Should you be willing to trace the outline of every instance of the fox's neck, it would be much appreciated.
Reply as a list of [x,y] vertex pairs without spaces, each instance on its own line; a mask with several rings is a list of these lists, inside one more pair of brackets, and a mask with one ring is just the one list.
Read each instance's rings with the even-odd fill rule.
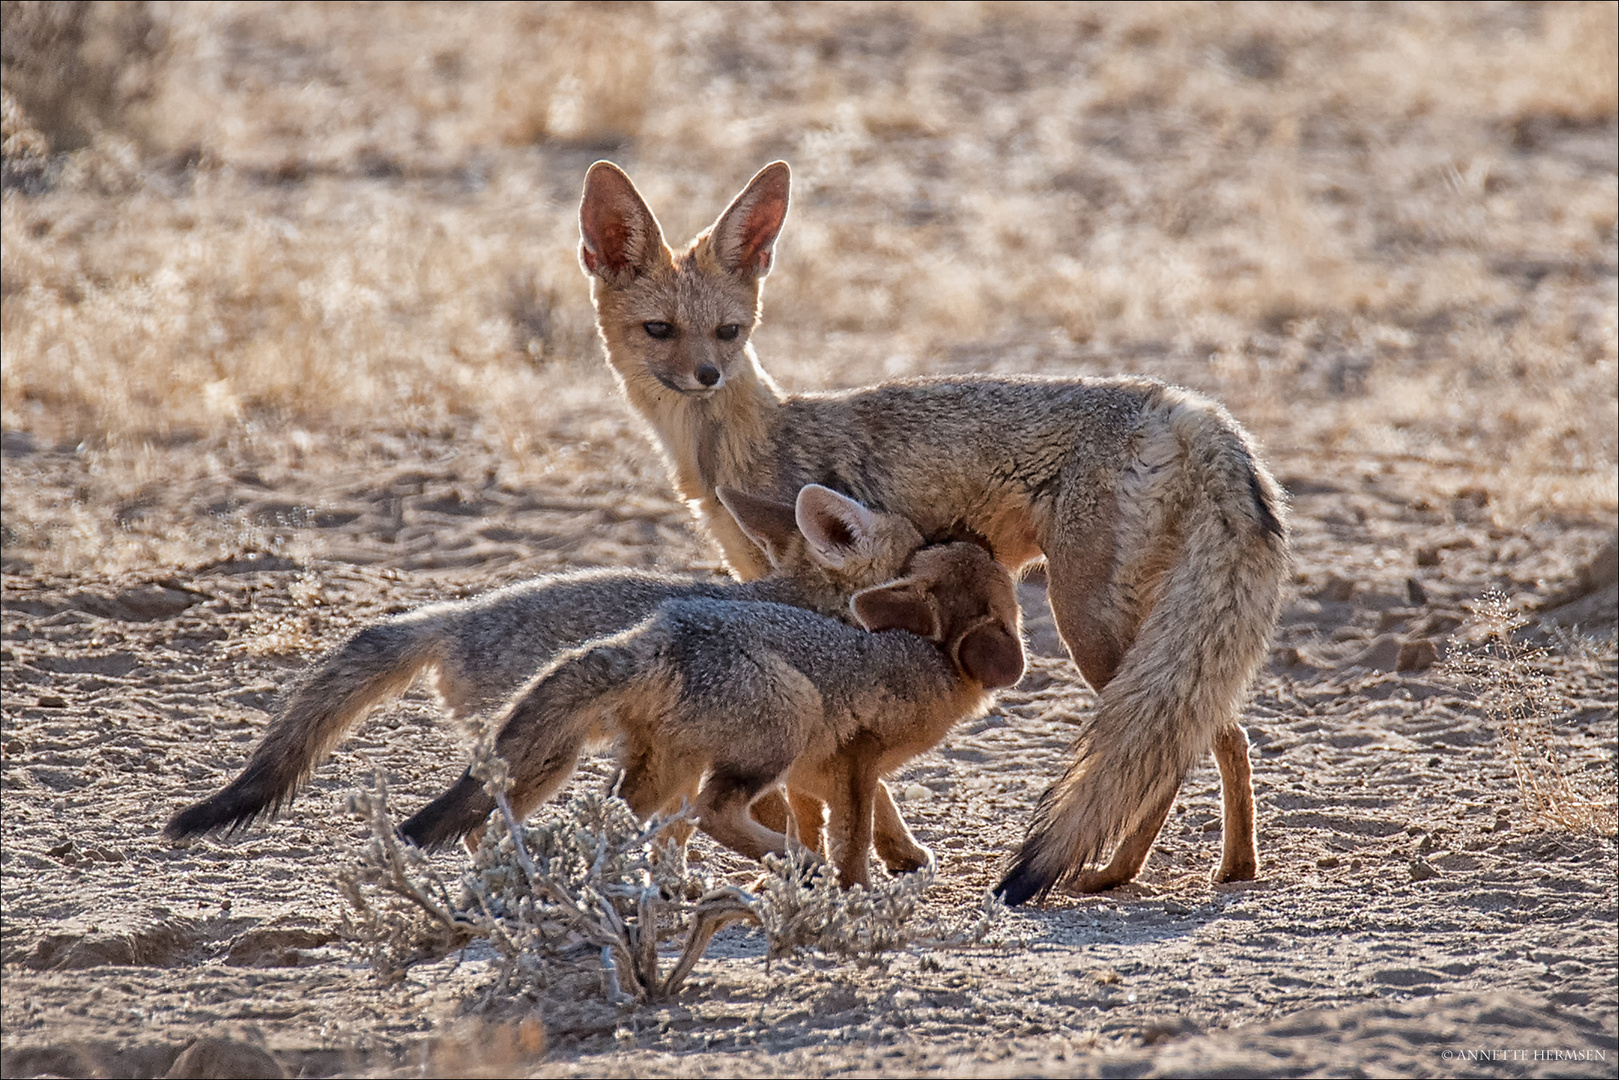
[[780,390],[759,366],[750,346],[744,364],[735,365],[721,389],[702,399],[670,391],[649,376],[623,377],[622,382],[635,410],[653,427],[678,494],[691,506],[705,530],[718,542],[733,573],[742,580],[756,579],[771,569],[762,552],[750,541],[716,497],[715,487],[723,485],[752,493],[771,492],[774,480],[769,442],[775,412],[783,402]]
[[759,365],[750,347],[746,364],[736,366],[722,389],[704,400],[679,395],[668,410],[668,426],[657,425],[681,495],[688,500],[711,498],[716,486],[726,485],[758,492],[758,470],[771,459],[767,449],[774,413],[781,403],[782,393]]

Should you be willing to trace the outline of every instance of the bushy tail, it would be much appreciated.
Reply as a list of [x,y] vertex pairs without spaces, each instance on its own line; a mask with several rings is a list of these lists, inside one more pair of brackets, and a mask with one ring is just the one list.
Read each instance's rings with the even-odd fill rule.
[[235,830],[249,826],[257,817],[278,812],[348,730],[355,726],[375,704],[404,690],[423,667],[434,661],[443,628],[425,621],[399,618],[365,628],[318,663],[289,693],[239,777],[218,793],[175,814],[165,828],[165,835],[175,839],[221,829]]
[[[491,724],[497,733],[493,753],[506,761],[511,782],[510,802],[520,818],[553,795],[568,780],[586,743],[601,733],[610,711],[623,696],[634,691],[638,675],[645,675],[630,644],[636,631],[625,632],[564,653],[527,684]],[[469,768],[455,784],[401,826],[401,835],[420,848],[431,850],[450,845],[481,825],[496,806],[493,798]]]
[[1174,794],[1189,768],[1210,748],[1215,731],[1237,717],[1241,699],[1264,657],[1278,617],[1288,564],[1282,492],[1254,458],[1235,422],[1205,408],[1171,410],[1167,421],[1184,453],[1172,498],[1182,506],[1180,550],[1164,578],[1159,596],[1113,679],[1101,690],[1098,709],[1077,740],[1069,769],[1043,794],[1025,840],[996,891],[1010,904],[1018,904],[1070,882]]

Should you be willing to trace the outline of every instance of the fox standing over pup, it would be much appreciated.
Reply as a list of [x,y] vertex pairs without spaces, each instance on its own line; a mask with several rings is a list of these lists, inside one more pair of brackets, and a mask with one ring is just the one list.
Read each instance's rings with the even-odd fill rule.
[[[1101,699],[1076,741],[1072,765],[1040,800],[1030,831],[997,890],[1011,904],[1066,890],[1095,892],[1131,880],[1146,859],[1188,768],[1212,745],[1221,772],[1225,847],[1215,880],[1248,880],[1257,870],[1247,741],[1236,712],[1275,626],[1287,561],[1284,499],[1240,428],[1218,404],[1147,379],[940,378],[907,380],[836,393],[784,395],[761,368],[749,342],[788,201],[788,167],[778,162],[761,171],[713,225],[678,255],[665,245],[659,225],[623,171],[603,161],[589,171],[581,207],[581,250],[610,364],[633,406],[654,429],[676,486],[720,545],[738,578],[756,580],[773,566],[768,535],[726,507],[723,489],[759,490],[784,502],[802,490],[869,505],[870,520],[903,524],[913,539],[894,570],[924,541],[978,537],[1011,570],[1045,555],[1052,611],[1070,654]],[[401,690],[421,667],[437,667],[441,692],[454,713],[485,709],[515,689],[558,650],[625,629],[672,598],[705,593],[700,584],[604,577],[584,589],[611,609],[585,627],[551,627],[552,579],[371,627],[322,663],[288,701],[236,782],[170,821],[171,836],[242,824],[284,802],[329,748],[378,700]],[[892,869],[914,865],[915,845],[875,770],[869,776],[875,846]],[[874,580],[833,582],[825,573],[800,602],[817,609]],[[787,791],[800,820],[818,828],[825,791],[793,790]],[[429,817],[411,822],[428,838]]]
[[1133,879],[1165,821],[1187,770],[1212,746],[1223,782],[1224,849],[1215,880],[1249,880],[1257,871],[1247,737],[1238,723],[1240,701],[1265,654],[1276,623],[1288,564],[1284,497],[1237,422],[1219,405],[1191,392],[1146,379],[942,377],[913,379],[830,393],[784,394],[764,371],[748,340],[760,317],[760,293],[789,204],[789,169],[779,161],[760,171],[711,227],[678,252],[667,246],[658,222],[627,176],[610,162],[597,162],[587,176],[581,207],[581,248],[609,364],[633,407],[652,427],[674,483],[741,579],[757,578],[768,566],[759,548],[722,509],[717,490],[728,485],[783,499],[812,482],[911,520],[929,538],[971,532],[986,538],[997,560],[1014,570],[1044,555],[1054,618],[1072,659],[1099,694],[1099,706],[1081,729],[1067,772],[1047,790],[997,892],[1014,905],[1054,890],[1098,891]]

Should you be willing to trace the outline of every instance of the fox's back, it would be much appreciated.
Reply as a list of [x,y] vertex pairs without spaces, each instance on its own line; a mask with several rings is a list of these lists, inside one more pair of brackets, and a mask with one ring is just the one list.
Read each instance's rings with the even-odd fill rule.
[[[784,491],[814,481],[912,519],[924,534],[937,534],[958,521],[972,521],[977,509],[992,517],[996,505],[1019,505],[1038,515],[1072,473],[1116,473],[1159,385],[1151,380],[1017,377],[939,377],[902,380],[853,390],[791,396],[784,401],[770,457],[778,470],[772,484]],[[1003,537],[997,551],[1016,544]]]
[[793,721],[783,714],[803,709],[806,700],[834,738],[853,730],[904,718],[956,691],[960,682],[938,645],[905,631],[868,632],[803,609],[773,603],[696,599],[668,603],[657,614],[659,650],[680,679],[680,712],[729,729],[734,738],[758,737],[762,720]]
[[635,570],[590,570],[525,580],[468,600],[429,605],[398,617],[399,622],[438,627],[441,690],[456,708],[481,710],[499,703],[530,678],[539,667],[560,652],[634,624],[671,598],[721,597],[734,583]]

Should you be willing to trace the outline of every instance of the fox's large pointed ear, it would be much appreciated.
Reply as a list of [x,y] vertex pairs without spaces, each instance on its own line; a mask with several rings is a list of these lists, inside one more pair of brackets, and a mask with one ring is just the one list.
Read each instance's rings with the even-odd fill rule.
[[977,627],[966,635],[955,647],[955,660],[960,669],[987,689],[996,689],[1015,685],[1024,674],[1025,658],[1021,642],[1001,624],[991,623]]
[[663,240],[658,222],[625,173],[611,162],[597,161],[587,172],[580,209],[581,246],[580,261],[586,272],[613,284],[624,284],[638,273],[651,268],[663,252]]
[[919,591],[914,581],[903,580],[866,589],[855,594],[851,600],[851,610],[859,624],[868,631],[902,629],[923,637],[936,640],[940,634],[937,615],[928,596]]
[[796,521],[798,530],[807,541],[812,557],[826,566],[839,569],[853,556],[868,552],[874,538],[876,523],[873,513],[860,503],[821,485],[809,484],[800,489],[796,501]]
[[763,549],[772,566],[780,566],[800,537],[794,505],[763,498],[722,486],[716,488],[716,495],[747,536]]
[[789,206],[790,170],[784,161],[775,161],[760,171],[717,220],[709,233],[709,244],[718,262],[726,271],[752,277],[762,277],[770,271],[773,258],[773,247],[783,225]]

